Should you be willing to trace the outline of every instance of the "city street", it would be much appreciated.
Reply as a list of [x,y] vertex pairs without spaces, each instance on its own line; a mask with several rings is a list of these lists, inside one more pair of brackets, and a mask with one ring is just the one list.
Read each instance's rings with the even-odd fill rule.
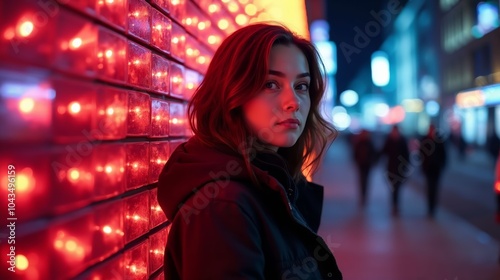
[[[454,146],[448,146],[448,163],[441,181],[440,206],[486,233],[491,237],[500,242],[500,224],[495,222],[496,202],[493,190],[494,174],[494,161],[485,152],[477,151],[470,151],[464,159],[460,159],[457,154]],[[425,183],[421,174],[415,174],[418,176],[412,176],[409,184],[411,188],[425,196]]]
[[[389,198],[390,190],[384,177],[383,160],[379,162],[371,174],[368,204],[365,208],[360,207],[358,201],[357,175],[350,157],[350,147],[344,138],[338,138],[331,147],[320,170],[313,180],[325,186],[325,202],[320,233],[334,253],[336,257],[345,279],[424,280],[428,279],[455,280],[471,279],[492,280],[500,279],[499,242],[471,221],[467,221],[448,207],[450,205],[455,207],[465,201],[475,201],[476,204],[464,205],[458,208],[470,217],[487,217],[494,223],[492,204],[484,201],[483,207],[479,207],[480,202],[476,195],[462,193],[462,189],[467,189],[468,181],[455,175],[455,163],[451,163],[444,177],[442,193],[447,195],[433,220],[426,217],[426,204],[420,172],[415,172],[401,190],[401,207],[399,216],[395,217],[391,215]],[[479,185],[465,172],[461,172],[463,176],[468,177],[474,187]],[[481,195],[487,192],[486,182],[482,182],[481,187]],[[464,183],[454,189],[451,184],[457,181]],[[448,182],[450,176],[455,176],[456,181]],[[469,197],[462,200],[456,197]],[[453,196],[448,193],[456,191]]]

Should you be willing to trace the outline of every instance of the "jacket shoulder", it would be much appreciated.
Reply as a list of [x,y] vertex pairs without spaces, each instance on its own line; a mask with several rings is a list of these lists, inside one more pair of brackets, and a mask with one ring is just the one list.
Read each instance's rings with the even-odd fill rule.
[[212,181],[199,188],[198,194],[199,193],[203,194],[201,195],[206,195],[209,199],[217,201],[231,201],[235,202],[247,199],[256,195],[257,191],[255,186],[251,183],[247,181],[239,180],[218,180],[216,181]]
[[179,207],[182,212],[182,208],[193,208],[202,210],[204,205],[207,205],[211,203],[224,202],[230,203],[235,205],[250,212],[254,212],[249,209],[262,203],[262,199],[264,195],[262,189],[255,186],[251,183],[247,181],[228,180],[211,181],[196,190],[183,204],[179,206]]

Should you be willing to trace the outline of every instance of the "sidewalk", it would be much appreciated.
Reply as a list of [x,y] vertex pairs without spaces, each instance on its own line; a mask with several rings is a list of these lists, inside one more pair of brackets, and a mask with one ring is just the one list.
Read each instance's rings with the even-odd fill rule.
[[[497,207],[496,197],[493,189],[494,181],[494,163],[485,151],[476,151],[470,154],[464,159],[460,159],[455,148],[451,145],[448,149],[448,162],[440,182],[440,206],[483,231],[498,242],[500,242],[500,225],[495,220],[495,215]],[[412,189],[420,195],[425,195],[426,188],[424,178],[420,172],[415,172],[417,176],[412,176],[408,182],[408,187]]]
[[371,176],[368,205],[364,210],[358,206],[357,175],[350,158],[349,147],[343,138],[339,138],[334,143],[323,163],[322,168],[313,180],[325,186],[325,199],[320,233],[333,251],[345,279],[350,280],[378,279],[385,280],[466,280],[489,280],[500,279],[499,244],[487,235],[448,212],[440,208],[434,220],[427,219],[425,201],[423,197],[410,188],[402,188],[401,193],[399,217],[391,217],[389,198],[390,191],[383,176],[382,166],[378,165],[373,171]]

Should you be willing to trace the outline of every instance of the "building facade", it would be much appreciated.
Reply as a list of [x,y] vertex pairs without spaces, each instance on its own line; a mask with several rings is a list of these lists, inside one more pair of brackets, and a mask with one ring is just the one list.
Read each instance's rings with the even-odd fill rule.
[[445,120],[450,124],[452,135],[459,141],[464,141],[468,146],[486,148],[492,155],[496,155],[498,148],[498,140],[500,133],[500,110],[498,106],[500,102],[500,52],[499,1],[457,0],[440,0],[440,15],[443,19],[441,27],[442,32],[441,41],[441,61],[443,66],[442,85],[441,89],[444,105],[447,110]]

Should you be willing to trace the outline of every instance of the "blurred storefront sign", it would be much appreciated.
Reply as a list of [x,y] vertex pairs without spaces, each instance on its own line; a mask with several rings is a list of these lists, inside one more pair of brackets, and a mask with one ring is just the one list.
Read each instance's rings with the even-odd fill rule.
[[464,91],[458,93],[455,100],[456,104],[459,108],[468,108],[486,106],[490,106],[500,104],[500,84],[496,84],[468,90]]

